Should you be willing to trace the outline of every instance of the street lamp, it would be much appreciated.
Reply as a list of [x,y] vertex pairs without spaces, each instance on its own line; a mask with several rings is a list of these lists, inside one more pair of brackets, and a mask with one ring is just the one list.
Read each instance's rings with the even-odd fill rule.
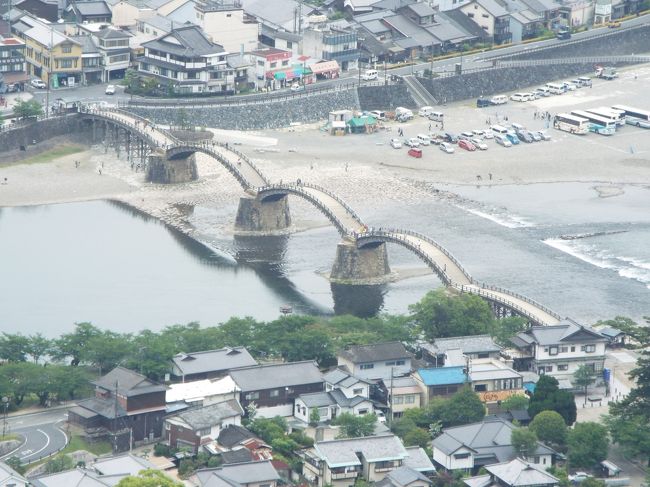
[[6,435],[7,423],[7,415],[9,403],[9,398],[6,396],[2,396],[2,401],[4,405],[3,428],[3,433],[2,438],[4,439]]

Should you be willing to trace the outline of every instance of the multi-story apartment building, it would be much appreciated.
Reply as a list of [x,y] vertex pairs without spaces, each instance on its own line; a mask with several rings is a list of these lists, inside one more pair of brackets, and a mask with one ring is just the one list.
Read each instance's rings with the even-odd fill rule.
[[234,88],[234,71],[227,65],[226,54],[222,46],[212,43],[200,27],[193,25],[187,25],[172,30],[171,32],[151,41],[142,44],[145,51],[143,56],[138,59],[138,69],[141,74],[154,77],[178,93],[227,92],[232,92]]
[[54,25],[26,14],[13,21],[12,30],[25,44],[25,56],[27,63],[27,74],[39,78],[54,87],[65,86],[72,86],[80,83],[82,76],[82,45],[70,37],[59,32]]
[[359,53],[358,44],[357,31],[352,29],[342,29],[331,26],[326,26],[322,27],[310,27],[303,32],[303,42],[302,54],[307,55],[313,58],[329,61],[337,61],[342,71],[346,71],[358,68]]
[[195,10],[196,18],[191,21],[202,27],[212,41],[221,45],[227,52],[240,53],[249,51],[258,47],[259,25],[255,19],[247,15],[244,11],[241,0],[201,0],[196,3]]
[[25,59],[23,53],[25,49],[25,43],[16,38],[0,36],[0,93],[11,91],[19,91],[23,89],[24,83],[28,80],[25,69]]

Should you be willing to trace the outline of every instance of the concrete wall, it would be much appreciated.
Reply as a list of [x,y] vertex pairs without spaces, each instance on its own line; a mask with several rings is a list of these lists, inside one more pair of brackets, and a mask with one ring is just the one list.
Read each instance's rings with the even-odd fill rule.
[[[327,119],[330,111],[344,109],[357,109],[359,105],[356,90],[350,90],[329,92],[311,96],[269,102],[264,104],[193,107],[185,107],[189,120],[195,120],[205,126],[218,128],[247,130],[258,129],[268,129],[286,127],[293,123],[310,123]],[[178,108],[131,107],[130,111],[161,124],[178,124]]]

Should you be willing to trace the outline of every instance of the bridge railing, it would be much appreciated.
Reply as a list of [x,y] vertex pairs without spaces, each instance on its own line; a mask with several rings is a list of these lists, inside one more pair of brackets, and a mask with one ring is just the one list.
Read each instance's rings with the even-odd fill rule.
[[[560,315],[547,307],[536,301],[530,298],[518,293],[512,291],[507,289],[496,286],[483,283],[479,286],[483,289],[499,292],[516,298],[526,302],[538,308],[557,319],[560,320],[562,319],[561,315]],[[480,284],[476,281],[474,279],[473,283],[478,285]]]
[[[345,226],[341,220],[336,216],[329,206],[312,193],[304,190],[303,185],[314,189],[318,189],[317,186],[300,183],[294,182],[296,183],[278,183],[256,188],[257,192],[277,190],[286,191],[301,195],[305,198],[313,202],[338,230],[341,235],[346,236],[351,235],[351,230]],[[339,202],[344,205],[349,212],[359,221],[355,213],[341,201],[337,198],[337,202]],[[330,196],[333,196],[327,191],[322,191]]]
[[[373,230],[372,234],[388,235],[397,234],[405,234],[423,240],[432,245],[436,248],[452,261],[454,265],[458,268],[469,281],[473,281],[472,277],[469,273],[455,257],[443,246],[431,238],[427,236],[408,229],[388,229],[386,230]],[[364,234],[360,234],[362,237]]]
[[136,125],[136,123],[122,117],[117,116],[110,111],[103,109],[97,109],[86,106],[81,106],[79,109],[79,113],[86,114],[109,120],[137,133],[139,137],[146,141],[151,147],[162,148],[161,144],[147,132]]
[[[255,171],[262,181],[268,184],[268,180],[258,167],[250,158],[240,151],[232,147],[232,144],[228,144],[223,142],[214,141],[188,142],[180,141],[176,144],[186,146],[192,146],[204,148],[210,150],[211,147],[217,146],[225,149],[233,153],[242,160]],[[253,187],[253,184],[248,186]]]
[[548,324],[546,321],[542,320],[537,316],[519,305],[507,299],[505,299],[501,296],[488,291],[482,288],[479,288],[462,285],[455,285],[454,287],[462,292],[473,294],[483,297],[503,305],[515,311],[525,317],[530,319],[530,320],[543,325]]

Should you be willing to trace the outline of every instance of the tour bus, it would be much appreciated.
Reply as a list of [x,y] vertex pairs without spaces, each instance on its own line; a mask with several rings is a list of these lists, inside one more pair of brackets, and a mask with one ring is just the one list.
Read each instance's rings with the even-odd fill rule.
[[625,126],[625,119],[622,111],[618,111],[613,109],[602,107],[592,109],[586,109],[586,111],[615,122],[617,126]]
[[610,108],[615,110],[622,111],[626,118],[626,122],[631,125],[635,125],[639,127],[650,128],[650,111],[640,109],[632,107],[621,105],[615,105]]
[[616,130],[616,123],[606,118],[604,118],[592,113],[580,110],[574,110],[570,112],[572,115],[587,119],[591,122],[590,126],[590,130],[596,133],[603,135],[613,135]]
[[562,84],[556,83],[548,83],[544,86],[546,86],[551,94],[559,95],[565,93],[565,88]]
[[581,135],[588,134],[590,121],[585,118],[575,116],[570,114],[563,113],[555,116],[553,120],[553,125],[555,129],[561,130],[575,134]]

